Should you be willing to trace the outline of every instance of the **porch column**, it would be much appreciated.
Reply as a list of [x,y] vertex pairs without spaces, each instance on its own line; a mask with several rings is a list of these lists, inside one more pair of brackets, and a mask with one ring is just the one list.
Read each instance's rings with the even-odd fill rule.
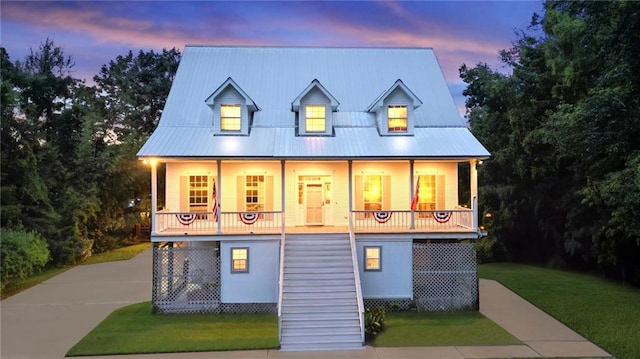
[[[217,219],[218,217],[217,226],[217,234],[219,235],[223,232],[221,231],[222,221],[221,212],[220,210],[221,206],[220,204],[221,196],[217,195],[216,197],[217,203],[216,208],[212,210],[217,211]],[[218,193],[222,193],[222,185],[221,181],[222,177],[221,166],[221,162],[220,160],[216,160],[217,168],[217,189]]]
[[478,160],[474,159],[470,161],[470,202],[472,210],[472,224],[471,222],[472,228],[476,231],[478,231],[478,200],[477,195],[478,197],[477,176],[477,170]]
[[[414,160],[410,160],[410,187],[409,185],[410,192],[410,196],[409,198],[411,199],[410,204],[413,203],[413,197],[415,196],[414,191]],[[411,218],[410,229],[415,229],[415,212],[412,207],[411,205],[410,207],[411,211],[410,214]]]
[[348,181],[349,201],[349,205],[348,203],[349,211],[349,216],[348,214],[349,222],[349,230],[351,231],[353,230],[352,225],[353,225],[352,221],[353,201],[353,185],[352,164],[352,160],[348,160]]
[[285,218],[285,205],[286,207],[285,192],[286,188],[285,183],[285,174],[286,176],[285,167],[285,160],[281,160],[281,220],[281,224],[282,228],[281,229],[283,235],[285,232],[285,227],[286,223]]
[[151,209],[150,214],[151,218],[151,236],[156,236],[156,221],[157,199],[157,162],[154,158],[149,161],[151,170]]

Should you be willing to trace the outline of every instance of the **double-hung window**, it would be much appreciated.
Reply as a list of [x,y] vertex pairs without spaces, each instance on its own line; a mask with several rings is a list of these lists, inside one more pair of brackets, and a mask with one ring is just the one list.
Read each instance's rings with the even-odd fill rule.
[[223,104],[220,109],[221,127],[221,131],[241,131],[241,106],[238,104]]
[[245,210],[248,212],[259,212],[265,210],[265,175],[250,175],[245,177]]
[[364,246],[365,266],[365,271],[381,271],[381,246]]
[[407,132],[407,106],[401,105],[389,105],[388,108],[388,132]]
[[189,212],[207,212],[208,208],[209,195],[208,176],[204,175],[195,175],[193,176],[189,176]]
[[249,272],[249,248],[243,247],[241,248],[231,248],[231,272],[235,273]]
[[306,132],[326,132],[326,107],[323,105],[305,105],[305,128]]

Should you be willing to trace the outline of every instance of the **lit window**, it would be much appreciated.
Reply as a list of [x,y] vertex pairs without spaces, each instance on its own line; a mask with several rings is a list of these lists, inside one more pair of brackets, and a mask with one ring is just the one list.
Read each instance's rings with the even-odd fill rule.
[[189,176],[189,212],[208,212],[208,200],[209,196],[208,181],[208,176],[204,175],[197,175],[193,176]]
[[365,263],[365,270],[370,271],[381,271],[381,246],[376,246],[374,247],[364,247]]
[[245,210],[248,212],[259,212],[265,210],[265,175],[251,175],[245,177]]
[[221,131],[239,131],[241,128],[241,107],[237,104],[232,105],[221,105]]
[[[436,209],[436,175],[420,175],[419,178],[418,198],[418,202],[417,211],[432,211]],[[420,213],[420,217],[430,217],[432,213],[426,213],[422,212],[424,213]]]
[[249,272],[248,258],[248,254],[249,248],[231,248],[231,255],[232,259],[231,264],[231,272]]
[[407,106],[388,106],[388,132],[407,132]]
[[306,132],[326,132],[326,107],[323,105],[308,105],[305,107],[306,125]]
[[[363,184],[364,193],[363,197],[364,203],[364,210],[371,211],[378,211],[382,210],[383,193],[382,192],[382,175],[368,175],[364,177],[364,186]],[[366,217],[370,217],[372,213],[367,213]]]

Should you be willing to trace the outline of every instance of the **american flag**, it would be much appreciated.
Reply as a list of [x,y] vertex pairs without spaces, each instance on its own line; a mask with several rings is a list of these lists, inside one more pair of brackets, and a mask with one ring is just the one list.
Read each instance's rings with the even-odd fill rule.
[[411,203],[411,210],[416,212],[418,204],[419,200],[420,180],[420,176],[418,176],[414,196]]
[[215,180],[213,180],[212,195],[212,204],[213,218],[215,222],[218,222],[219,213],[218,212],[219,207],[217,199],[217,193]]

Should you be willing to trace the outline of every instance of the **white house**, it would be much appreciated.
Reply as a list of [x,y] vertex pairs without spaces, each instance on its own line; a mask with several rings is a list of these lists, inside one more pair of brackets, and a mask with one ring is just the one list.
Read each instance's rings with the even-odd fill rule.
[[[153,301],[156,312],[225,312],[266,311],[279,313],[281,350],[361,348],[363,341],[363,311],[365,307],[415,308],[423,310],[451,310],[477,307],[478,293],[473,241],[478,237],[477,188],[476,166],[490,154],[469,132],[454,103],[432,48],[343,48],[186,46],[159,125],[137,155],[151,165],[152,191],[151,238],[154,243]],[[470,197],[458,198],[459,179],[469,184]],[[468,166],[470,174],[460,179],[460,164]],[[158,177],[164,180],[164,193],[158,193]]]

